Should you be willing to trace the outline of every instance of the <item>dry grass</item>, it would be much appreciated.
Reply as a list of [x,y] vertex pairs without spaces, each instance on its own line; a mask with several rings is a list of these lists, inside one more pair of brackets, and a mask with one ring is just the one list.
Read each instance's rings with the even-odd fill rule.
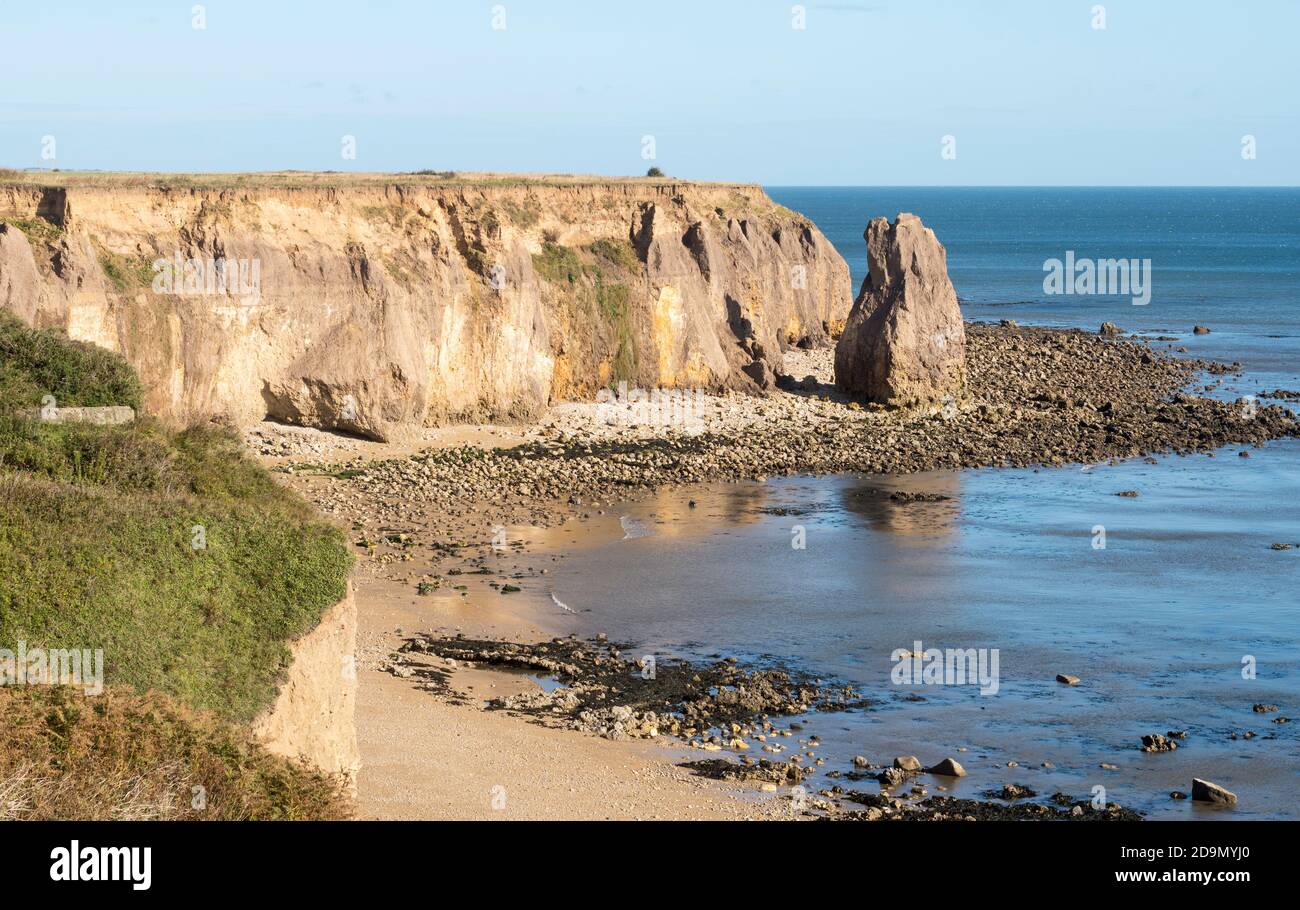
[[320,188],[414,186],[453,187],[489,187],[607,186],[614,184],[679,187],[684,186],[704,186],[720,188],[757,189],[757,185],[694,181],[669,178],[564,174],[469,173],[444,172],[364,173],[287,171],[252,173],[170,173],[71,171],[11,171],[0,171],[0,185],[16,185],[36,187],[92,187],[115,188],[147,187],[178,188]]
[[190,711],[164,696],[111,689],[91,698],[74,689],[42,687],[0,690],[0,820],[333,820],[351,817],[350,803],[340,782],[267,752],[242,730],[210,714]]

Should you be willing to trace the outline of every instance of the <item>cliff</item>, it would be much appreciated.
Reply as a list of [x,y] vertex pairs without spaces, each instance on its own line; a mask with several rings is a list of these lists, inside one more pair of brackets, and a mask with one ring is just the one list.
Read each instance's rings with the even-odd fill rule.
[[355,723],[357,679],[355,663],[357,612],[354,591],[349,583],[347,597],[323,614],[319,625],[290,644],[291,662],[274,704],[254,720],[253,734],[269,751],[307,764],[328,774],[337,776],[354,795],[356,775],[361,763]]
[[26,320],[120,352],[136,367],[147,391],[146,410],[180,425],[219,415],[240,425],[266,418],[390,439],[411,426],[534,416],[554,400],[591,398],[606,385],[756,390],[769,386],[789,345],[820,346],[840,330],[852,302],[847,264],[808,219],[775,205],[759,187],[649,180],[419,176],[240,175],[201,177],[41,174],[0,179],[0,305]]

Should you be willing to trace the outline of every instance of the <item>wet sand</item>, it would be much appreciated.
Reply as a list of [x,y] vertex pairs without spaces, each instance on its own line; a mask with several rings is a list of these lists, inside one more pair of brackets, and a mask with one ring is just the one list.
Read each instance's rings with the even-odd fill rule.
[[543,727],[478,706],[487,699],[540,687],[521,674],[463,668],[452,674],[451,686],[471,704],[456,704],[422,690],[412,679],[395,676],[379,667],[416,631],[434,631],[531,641],[559,631],[560,623],[517,600],[502,605],[501,598],[418,597],[408,586],[369,574],[358,580],[358,685],[357,723],[363,763],[358,778],[358,818],[396,820],[740,820],[793,818],[788,801],[775,799],[744,784],[721,784],[695,776],[677,766],[685,752],[650,743],[617,742]]

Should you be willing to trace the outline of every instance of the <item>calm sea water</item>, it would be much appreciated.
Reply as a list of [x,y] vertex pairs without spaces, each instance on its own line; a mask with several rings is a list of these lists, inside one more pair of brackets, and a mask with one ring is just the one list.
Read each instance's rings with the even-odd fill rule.
[[[1283,440],[1240,458],[1235,448],[1204,456],[1081,468],[947,472],[905,477],[810,477],[696,487],[622,505],[592,524],[546,532],[538,542],[571,553],[549,574],[548,590],[580,613],[563,618],[579,632],[604,631],[637,641],[648,653],[737,654],[786,661],[858,683],[881,701],[873,711],[807,718],[830,768],[848,769],[857,753],[885,763],[898,754],[918,754],[926,763],[955,755],[971,773],[950,792],[971,797],[1014,780],[1047,796],[1059,789],[1083,798],[1102,785],[1110,799],[1163,818],[1297,818],[1300,760],[1300,549],[1273,551],[1273,542],[1300,543],[1300,442]],[[862,231],[869,217],[909,210],[920,215],[947,246],[951,274],[969,318],[1094,327],[1108,320],[1132,330],[1178,334],[1193,354],[1243,362],[1249,373],[1225,394],[1300,385],[1300,192],[1289,190],[774,189],[773,198],[812,217],[851,263],[858,281],[866,267]],[[1072,249],[1080,256],[1151,258],[1155,294],[1146,308],[1113,298],[1050,298],[1042,293],[1042,262]],[[986,697],[971,686],[898,686],[891,681],[891,651],[922,646],[999,650],[1000,691]],[[1241,807],[1227,814],[1168,798],[1171,790],[1189,791],[1192,776],[1208,777],[1239,792]],[[1188,730],[1184,748],[1150,756],[1137,750],[1142,734]],[[881,494],[900,489],[945,494],[946,501],[902,505]],[[620,517],[632,516],[652,533],[625,540]],[[1058,672],[1082,677],[1078,688],[1055,683]],[[1256,714],[1255,703],[1278,704],[1280,713]],[[806,535],[806,549],[791,547],[798,525]],[[1210,325],[1212,336],[1191,336],[1193,324]],[[1257,667],[1255,679],[1242,678],[1243,659]],[[1106,529],[1106,548],[1094,547],[1098,525]]]
[[[1239,360],[1250,368],[1293,380],[1300,369],[1300,188],[1263,189],[1243,188],[769,188],[772,199],[811,218],[849,262],[856,292],[867,270],[863,231],[871,218],[911,212],[920,216],[947,248],[950,274],[968,320],[1013,318],[1025,323],[1096,328],[1105,320],[1134,331],[1189,335],[1185,346],[1198,355]],[[1151,259],[1153,296],[1147,306],[1134,306],[1130,297],[1049,296],[1043,291],[1044,261],[1063,258],[1070,249],[1081,259]],[[1210,326],[1213,335],[1189,337],[1194,323]]]

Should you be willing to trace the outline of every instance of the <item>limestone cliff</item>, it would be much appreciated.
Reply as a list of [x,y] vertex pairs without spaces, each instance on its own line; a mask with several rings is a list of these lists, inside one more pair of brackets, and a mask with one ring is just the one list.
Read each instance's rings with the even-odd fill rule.
[[27,321],[120,351],[137,368],[147,391],[146,410],[179,424],[221,415],[240,425],[266,418],[391,438],[410,426],[532,416],[554,400],[592,398],[604,386],[758,389],[770,385],[787,346],[824,344],[842,326],[851,304],[848,267],[808,219],[775,205],[758,187],[642,180],[379,177],[240,175],[206,181],[132,175],[44,175],[0,183],[0,304]]

